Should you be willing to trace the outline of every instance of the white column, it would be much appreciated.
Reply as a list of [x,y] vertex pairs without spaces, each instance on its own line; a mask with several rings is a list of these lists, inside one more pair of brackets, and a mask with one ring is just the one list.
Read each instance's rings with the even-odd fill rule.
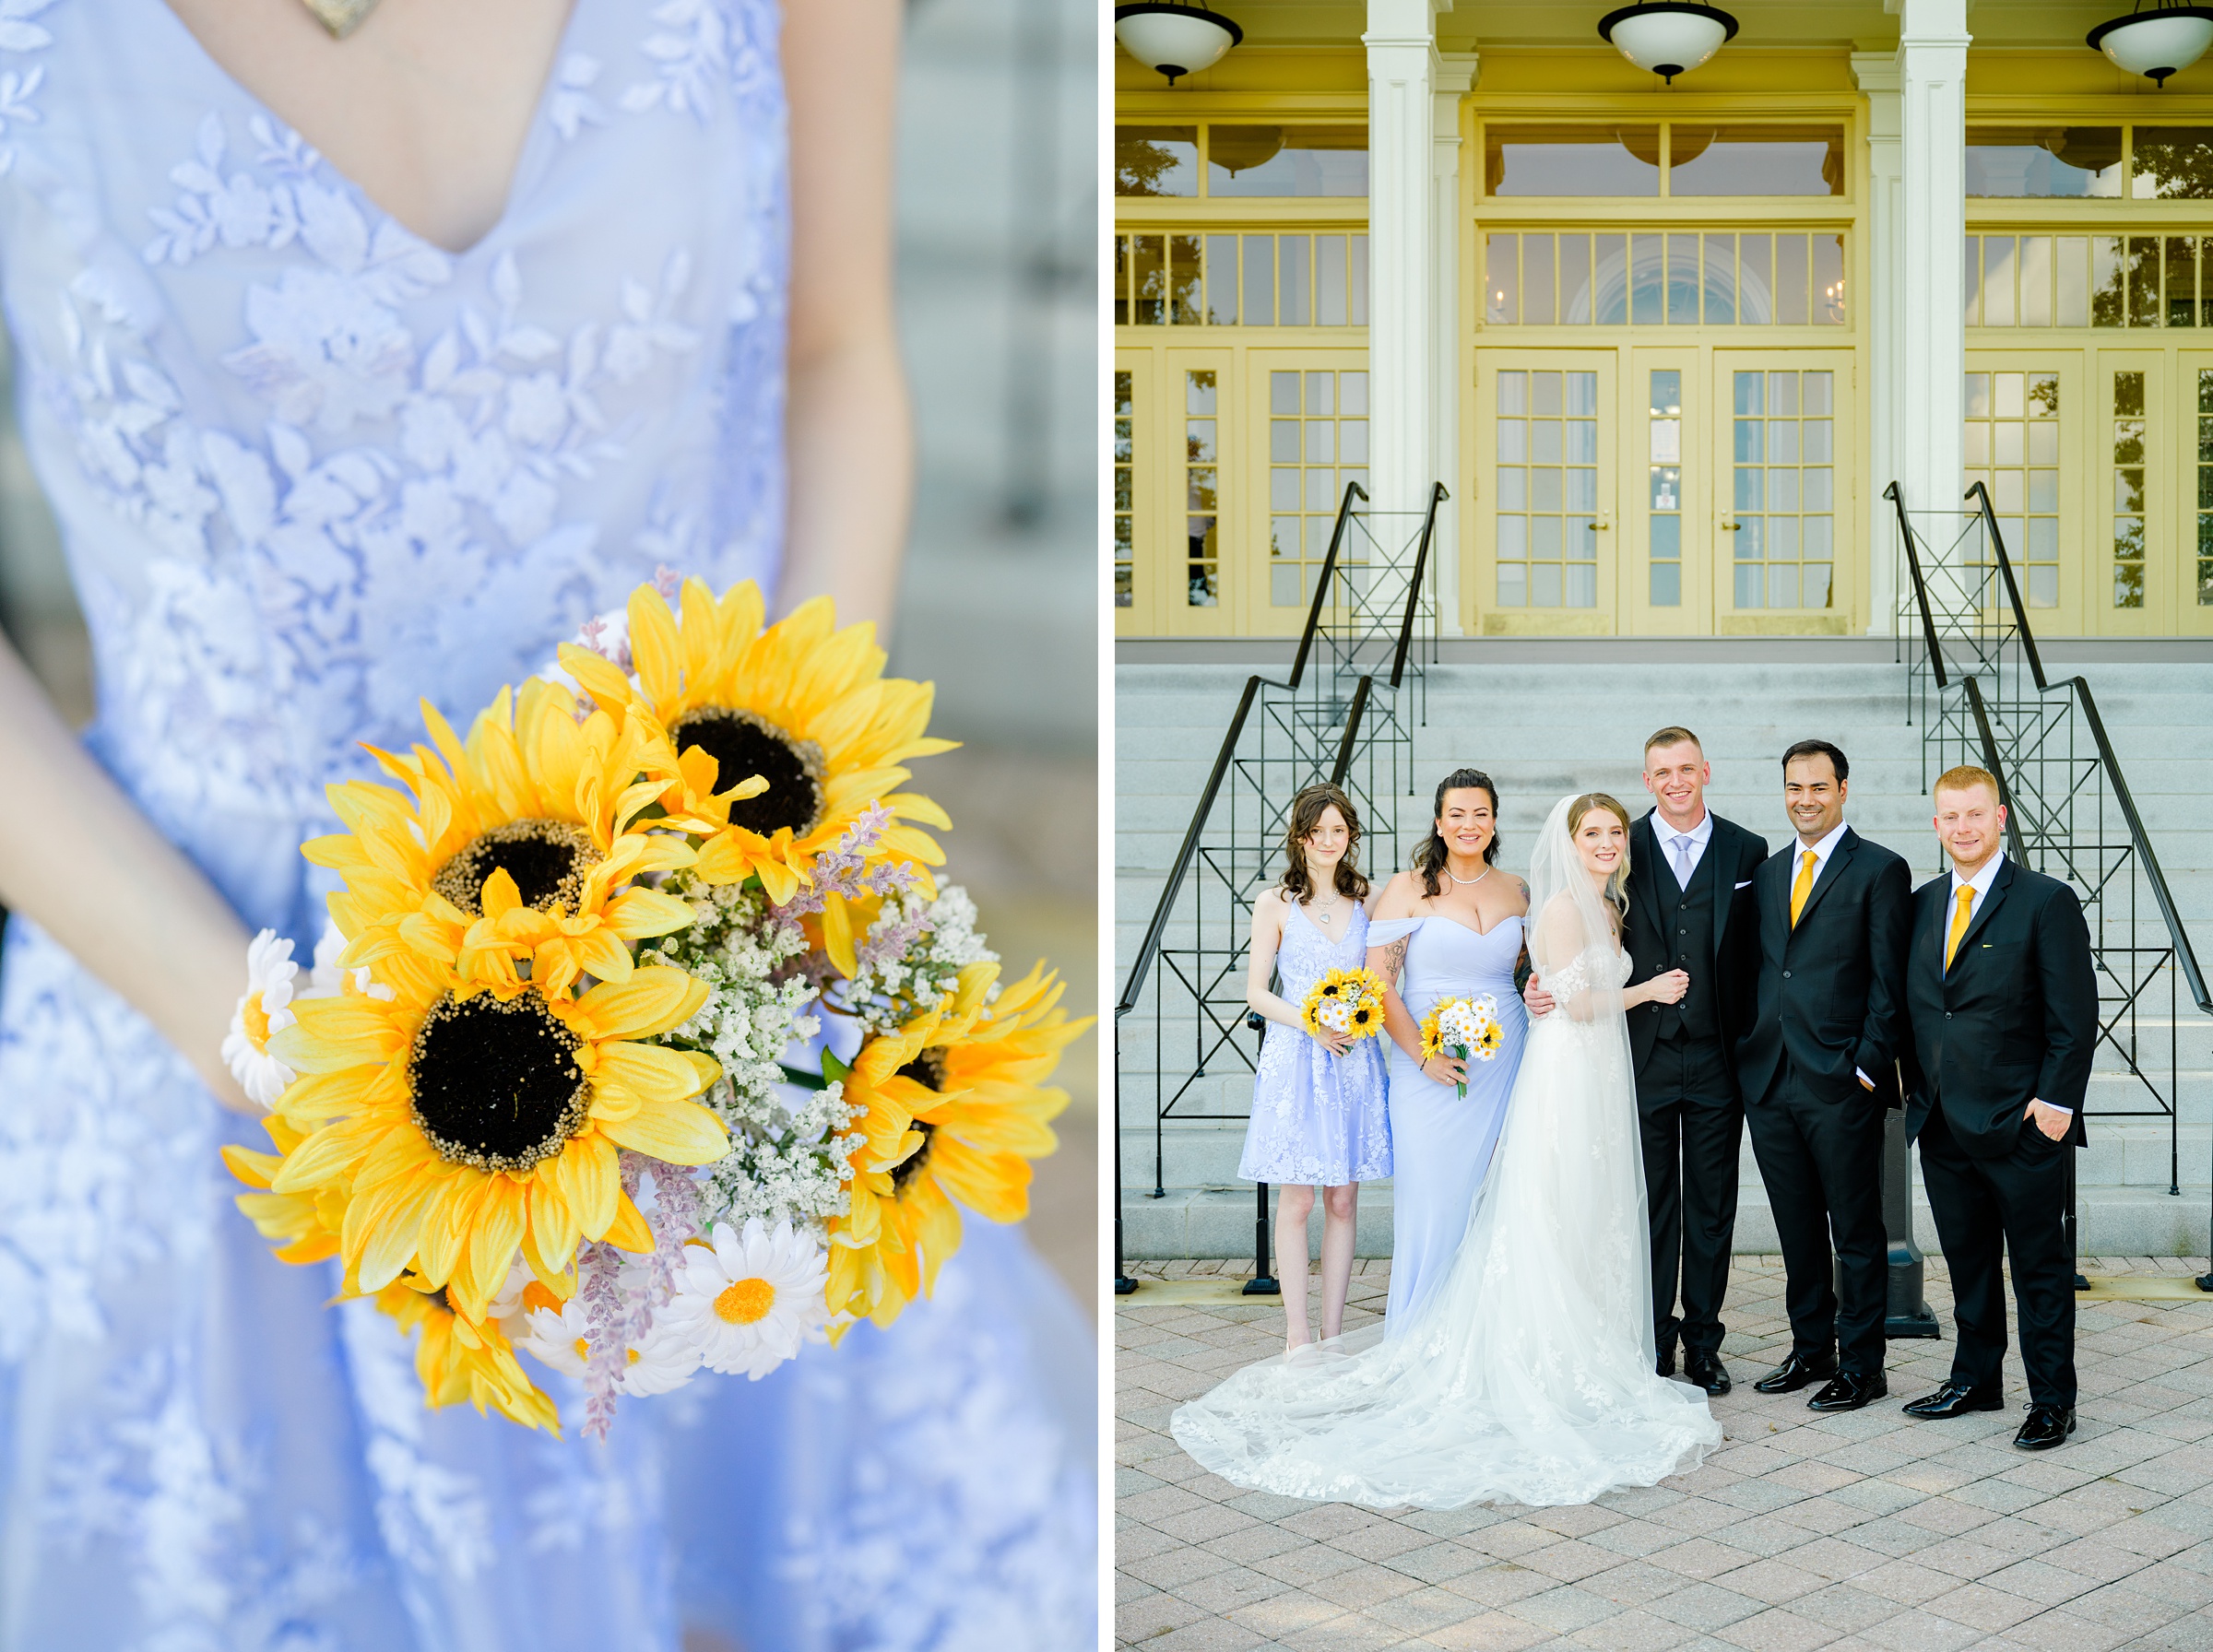
[[[1367,0],[1366,45],[1369,92],[1369,296],[1370,490],[1373,508],[1385,512],[1414,512],[1423,508],[1435,461],[1434,413],[1438,363],[1432,292],[1437,251],[1433,200],[1434,99],[1439,65],[1433,25],[1438,0]],[[1378,534],[1387,541],[1403,537],[1391,530]]]
[[1460,112],[1462,101],[1476,82],[1478,55],[1473,53],[1441,53],[1433,98],[1433,124],[1431,335],[1437,366],[1432,384],[1433,480],[1442,480],[1452,496],[1440,508],[1431,553],[1437,563],[1440,631],[1448,635],[1461,635],[1461,584],[1463,560],[1458,496],[1462,490],[1459,414],[1467,385],[1469,365],[1462,348],[1468,331],[1461,313],[1460,255],[1464,227],[1462,220]]
[[1870,634],[1891,634],[1896,623],[1898,548],[1894,512],[1880,494],[1903,471],[1898,435],[1908,376],[1898,308],[1906,268],[1901,242],[1903,207],[1900,176],[1900,72],[1896,53],[1854,53],[1852,61],[1856,85],[1867,96],[1869,108],[1869,201],[1867,218],[1866,285],[1856,300],[1864,313],[1870,344],[1869,435],[1862,491],[1865,516],[1863,537],[1869,560]]
[[[1906,502],[1912,510],[1962,510],[1964,148],[1964,81],[1968,45],[1964,0],[1899,0],[1900,38],[1897,57],[1899,112],[1899,272],[1897,310],[1899,360],[1892,429],[1898,473]],[[1930,539],[1940,550],[1951,536],[1931,533]]]

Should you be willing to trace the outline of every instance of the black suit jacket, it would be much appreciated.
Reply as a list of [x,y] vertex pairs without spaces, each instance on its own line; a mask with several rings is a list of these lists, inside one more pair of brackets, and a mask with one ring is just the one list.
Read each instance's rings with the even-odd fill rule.
[[[1905,860],[1846,827],[1815,884],[1795,928],[1790,923],[1790,895],[1803,845],[1794,838],[1763,863],[1754,877],[1758,958],[1754,1016],[1736,1044],[1737,1076],[1746,1103],[1757,1103],[1788,1060],[1815,1094],[1840,1102],[1864,1098],[1899,1106],[1897,1064],[1909,1041],[1903,990],[1912,891]],[[1872,1099],[1854,1075],[1863,1069],[1876,1087]]]
[[[1753,891],[1747,885],[1769,853],[1764,839],[1717,815],[1711,815],[1713,832],[1693,873],[1694,880],[1712,879],[1713,954],[1707,965],[1726,1056],[1746,1019],[1757,964]],[[1649,980],[1675,966],[1675,951],[1665,921],[1661,889],[1664,858],[1650,810],[1631,829],[1630,871],[1626,891],[1627,903],[1627,941],[1632,962],[1630,985]],[[1639,1068],[1646,1064],[1657,1038],[1661,1006],[1651,1002],[1630,1011],[1628,1019],[1634,1058]]]
[[1917,1135],[1933,1106],[1942,1106],[1946,1123],[1963,1151],[1976,1157],[2001,1157],[2017,1144],[2027,1103],[2033,1098],[2075,1111],[2068,1140],[2078,1147],[2086,1140],[2082,1112],[2099,1026],[2098,991],[2089,937],[2078,898],[2069,885],[2006,859],[1976,910],[1948,972],[1943,964],[1954,899],[1948,871],[1915,891],[1906,994],[1912,1033],[1907,1127]]

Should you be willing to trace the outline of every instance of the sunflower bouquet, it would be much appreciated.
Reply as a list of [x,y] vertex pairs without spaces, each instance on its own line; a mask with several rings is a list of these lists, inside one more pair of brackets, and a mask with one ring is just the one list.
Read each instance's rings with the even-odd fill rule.
[[[1504,1040],[1495,996],[1487,993],[1473,998],[1452,997],[1440,1000],[1425,1017],[1421,1026],[1423,1062],[1441,1053],[1463,1062],[1471,1060],[1486,1061],[1496,1058]],[[1457,1085],[1457,1094],[1463,1099],[1467,1089],[1464,1080]]]
[[1383,1030],[1385,986],[1378,976],[1365,969],[1335,969],[1324,974],[1308,992],[1302,1005],[1302,1021],[1308,1032],[1319,1038],[1330,1032],[1356,1040],[1378,1035]]
[[502,691],[462,737],[426,703],[427,746],[373,755],[400,787],[348,782],[328,793],[344,830],[302,847],[344,883],[328,900],[332,926],[303,985],[285,939],[258,936],[225,1056],[266,1117],[273,1152],[226,1148],[243,1210],[289,1263],[339,1262],[340,1296],[368,1298],[411,1337],[428,1404],[461,1401],[558,1433],[560,1410],[519,1356],[582,1384],[584,1432],[604,1437],[620,1398],[666,1392],[704,1370],[756,1377],[864,1318],[889,1326],[960,1246],[964,1210],[1002,1222],[1026,1215],[1032,1161],[1051,1151],[1067,1093],[1047,1083],[1062,1050],[1089,1025],[1060,1009],[1061,985],[1043,965],[1007,984],[963,891],[936,883],[941,809],[903,787],[909,761],[951,748],[927,734],[930,686],[888,678],[869,625],[838,629],[825,598],[769,627],[759,591],[659,580],[560,651],[560,669]]

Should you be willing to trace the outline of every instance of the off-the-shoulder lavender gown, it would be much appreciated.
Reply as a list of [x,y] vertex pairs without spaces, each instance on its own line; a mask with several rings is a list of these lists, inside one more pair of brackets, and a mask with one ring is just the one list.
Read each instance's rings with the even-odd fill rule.
[[1496,999],[1503,1040],[1494,1058],[1467,1063],[1467,1094],[1430,1080],[1394,1043],[1390,1052],[1390,1118],[1394,1161],[1391,1262],[1385,1334],[1408,1322],[1426,1293],[1437,1287],[1461,1242],[1472,1206],[1492,1156],[1523,1049],[1528,1020],[1512,978],[1523,944],[1523,918],[1509,917],[1483,934],[1446,915],[1371,921],[1367,937],[1371,948],[1408,939],[1399,994],[1417,1024],[1442,998],[1489,994]]
[[[100,699],[89,747],[146,813],[207,871],[244,918],[313,946],[325,892],[296,849],[329,829],[325,784],[374,773],[359,746],[418,738],[418,694],[459,721],[661,564],[725,583],[774,576],[781,537],[787,195],[777,7],[768,0],[575,0],[502,219],[475,248],[448,254],[408,234],[223,73],[159,0],[0,0],[0,275],[30,455],[59,518],[97,655]],[[752,1383],[718,1377],[626,1408],[607,1448],[421,1405],[406,1343],[370,1309],[326,1309],[334,1275],[279,1264],[236,1210],[217,1147],[260,1132],[219,1110],[174,1051],[42,934],[16,920],[0,971],[0,1648],[7,1652],[444,1652],[449,1648],[670,1652],[681,1623],[713,1626],[750,1652],[787,1648],[1090,1647],[1095,1635],[1093,1339],[1017,1234],[975,1220],[932,1304]]]

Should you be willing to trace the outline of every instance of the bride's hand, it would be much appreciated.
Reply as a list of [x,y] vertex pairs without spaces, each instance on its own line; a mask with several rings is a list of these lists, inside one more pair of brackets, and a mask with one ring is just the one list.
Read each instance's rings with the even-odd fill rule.
[[1678,1004],[1686,994],[1689,984],[1689,977],[1686,972],[1677,969],[1654,977],[1650,981],[1651,1001],[1670,1005]]
[[1334,1056],[1342,1056],[1347,1054],[1353,1042],[1349,1033],[1326,1029],[1310,1034]]
[[1439,1053],[1422,1063],[1421,1070],[1424,1076],[1439,1084],[1457,1086],[1465,1082],[1466,1066],[1464,1062]]

